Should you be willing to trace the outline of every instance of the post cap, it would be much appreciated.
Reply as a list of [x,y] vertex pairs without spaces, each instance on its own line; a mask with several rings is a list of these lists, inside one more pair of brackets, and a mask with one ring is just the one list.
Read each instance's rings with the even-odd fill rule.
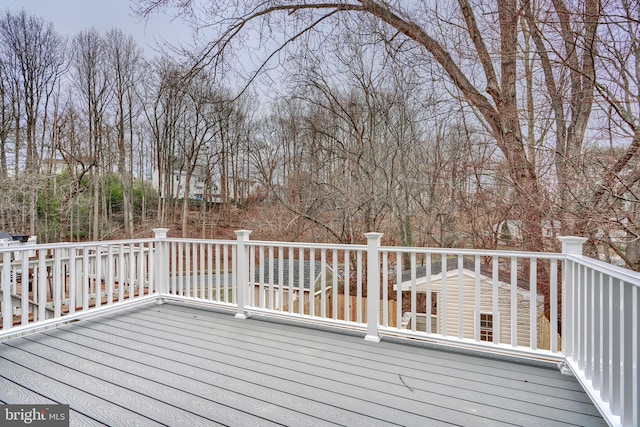
[[151,230],[154,232],[155,238],[161,239],[165,239],[167,236],[167,232],[170,230],[167,228],[155,228]]
[[571,236],[559,236],[557,237],[562,243],[562,251],[564,254],[575,255],[582,255],[583,251],[582,246],[588,239],[583,237]]

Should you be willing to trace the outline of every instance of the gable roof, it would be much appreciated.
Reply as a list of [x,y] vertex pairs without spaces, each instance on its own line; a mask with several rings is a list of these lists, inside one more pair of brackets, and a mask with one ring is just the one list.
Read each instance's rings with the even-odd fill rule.
[[[442,262],[438,260],[436,261],[432,261],[431,266],[431,276],[437,275],[442,272]],[[458,258],[447,258],[446,265],[447,271],[458,270]],[[415,269],[417,279],[427,277],[427,265],[418,265]],[[475,262],[465,258],[463,258],[463,269],[474,271],[475,269]],[[411,269],[407,269],[402,271],[402,283],[411,280]]]
[[[463,257],[462,270],[474,275],[476,270],[475,265],[475,260]],[[442,274],[442,263],[440,259],[431,262],[431,277]],[[447,272],[458,271],[458,257],[447,258],[446,265]],[[487,279],[491,279],[492,275],[492,266],[480,263],[480,275]],[[506,285],[511,282],[510,274],[499,267],[498,276],[498,280]],[[426,278],[427,274],[427,265],[419,265],[415,267],[417,280]],[[519,273],[517,281],[517,287],[528,291],[530,287],[529,281],[523,278]],[[402,271],[401,280],[401,284],[411,280],[411,270],[407,269]]]
[[[301,281],[300,272],[300,267],[302,263],[302,280],[304,289],[310,289],[311,285],[312,271],[313,273],[313,282],[316,283],[322,272],[322,263],[318,260],[313,263],[313,271],[311,265],[311,261],[307,260],[301,261],[297,259],[292,260],[284,259],[282,262],[282,276],[280,273],[280,263],[279,259],[264,258],[262,266],[263,270],[263,278],[262,283],[266,284],[298,287]],[[260,266],[256,264],[255,268],[254,281],[260,284]],[[334,273],[329,264],[324,264],[327,274],[328,285],[330,285],[329,279]],[[290,268],[293,268],[293,282],[290,284]],[[272,281],[270,275],[271,267],[273,267],[273,279]],[[279,282],[282,277],[282,283]]]

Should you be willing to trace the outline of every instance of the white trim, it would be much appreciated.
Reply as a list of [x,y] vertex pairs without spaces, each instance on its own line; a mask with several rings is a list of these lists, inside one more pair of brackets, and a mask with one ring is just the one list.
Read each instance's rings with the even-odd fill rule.
[[35,322],[24,326],[18,326],[11,328],[6,332],[0,334],[0,341],[1,341],[37,332],[58,327],[64,324],[112,313],[143,305],[149,304],[161,300],[162,296],[158,294],[154,294],[133,299],[129,299],[109,305],[104,305],[98,308],[94,308],[87,310],[77,311],[73,314],[66,315],[61,317]]
[[[500,320],[501,313],[497,313],[497,317],[493,312],[489,310],[482,310],[479,312],[474,309],[474,331],[478,330],[477,331],[477,342],[475,338],[474,339],[475,342],[494,344],[496,342],[506,345],[512,345],[502,343],[501,339],[501,335]],[[482,340],[482,328],[480,318],[482,314],[492,316],[492,341]]]

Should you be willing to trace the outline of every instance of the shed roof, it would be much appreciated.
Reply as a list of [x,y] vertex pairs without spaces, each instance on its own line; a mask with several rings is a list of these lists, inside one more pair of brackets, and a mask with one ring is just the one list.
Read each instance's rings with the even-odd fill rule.
[[[301,281],[300,268],[302,264],[302,281],[304,289],[310,289],[312,278],[314,283],[316,283],[322,272],[323,265],[321,261],[317,261],[313,262],[313,269],[311,261],[307,260],[301,261],[297,259],[286,259],[282,260],[282,274],[280,274],[280,264],[279,259],[264,258],[262,265],[263,280],[261,282],[260,273],[260,266],[256,265],[255,270],[254,279],[256,283],[289,286],[299,286]],[[333,270],[329,264],[324,263],[325,270],[328,274],[333,275]],[[292,269],[293,282],[290,282],[291,277],[290,273]],[[274,274],[271,278],[271,270]]]
[[[473,273],[476,271],[475,260],[467,257],[463,257],[462,270]],[[442,261],[439,259],[431,262],[430,271],[432,277],[442,274]],[[459,269],[458,261],[458,257],[448,257],[446,260],[446,267],[448,273]],[[492,265],[489,265],[481,263],[480,268],[480,275],[484,278],[492,278]],[[417,265],[415,268],[417,279],[421,279],[427,276],[428,265]],[[511,282],[511,278],[507,270],[499,269],[499,273],[498,278],[502,283],[507,284]],[[529,281],[519,276],[517,282],[518,288],[525,290],[530,290]],[[404,269],[400,278],[402,283],[410,281],[412,276],[411,269]]]
[[[431,263],[430,275],[439,275],[442,271],[442,262],[439,260]],[[458,258],[447,258],[446,263],[447,271],[458,270]],[[427,265],[419,265],[415,267],[416,273],[416,278],[423,278],[427,276]],[[463,258],[463,268],[469,270],[473,271],[475,268],[474,262],[469,259]],[[407,269],[402,271],[402,283],[411,280],[411,269]]]

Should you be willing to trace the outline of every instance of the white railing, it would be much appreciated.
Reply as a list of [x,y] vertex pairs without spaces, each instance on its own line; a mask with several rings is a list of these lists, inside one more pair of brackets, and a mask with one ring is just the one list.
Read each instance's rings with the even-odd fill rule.
[[167,239],[167,229],[156,229],[154,239],[0,248],[2,259],[0,308],[3,315],[0,338],[51,323],[159,298],[212,304],[234,310],[240,319],[257,312],[363,330],[366,340],[377,341],[384,335],[402,336],[482,350],[561,362],[576,375],[610,424],[638,426],[638,319],[640,274],[582,257],[582,238],[563,238],[563,253],[553,253],[396,247],[382,246],[380,233],[367,233],[367,245],[344,245],[257,241],[249,240],[250,231],[238,231],[236,240]]
[[[348,325],[362,328],[366,314],[363,305],[362,291],[366,288],[364,269],[366,258],[366,247],[361,245],[348,245],[314,244],[252,241],[245,244],[248,269],[248,285],[244,309],[250,311],[265,311],[305,318],[321,319],[325,322]],[[350,295],[356,295],[358,299],[354,310],[348,310],[348,299]],[[239,246],[239,259],[242,254]],[[351,283],[345,277],[352,278]]]
[[28,245],[0,248],[1,265],[0,276],[0,314],[2,318],[2,333],[27,330],[33,325],[37,326],[46,321],[53,323],[60,319],[78,317],[79,313],[141,298],[156,293],[154,272],[156,239],[133,240],[84,243],[67,243],[40,245]]
[[581,247],[566,251],[565,267],[564,330],[564,352],[566,363],[613,425],[636,426],[640,425],[639,411],[640,403],[638,365],[640,346],[640,321],[638,313],[640,306],[640,274],[582,256]]
[[[411,335],[417,333],[430,335],[453,344],[470,346],[549,359],[561,358],[562,351],[558,326],[561,315],[558,304],[561,283],[559,272],[562,254],[494,251],[381,247],[383,281],[381,302],[383,306],[381,326],[386,327],[387,315],[383,312],[389,306],[385,303],[391,296],[386,291],[395,293],[397,333],[407,334],[399,320],[402,312]],[[394,269],[396,278],[401,276],[401,286],[387,284]],[[418,313],[424,314],[424,322],[420,325]],[[423,306],[417,310],[421,296]]]
[[236,283],[236,241],[201,241],[189,239],[172,239],[167,241],[168,263],[168,273],[167,293],[182,297],[191,298],[229,305],[235,305],[237,301],[236,292],[237,288]]
[[[238,259],[246,259],[247,279],[237,281],[248,284],[243,304],[238,306],[238,313],[262,311],[332,323],[366,330],[366,339],[377,341],[382,334],[421,337],[438,341],[559,361],[563,359],[559,332],[560,316],[559,306],[562,254],[418,248],[380,247],[380,234],[370,232],[368,245],[341,245],[250,241],[247,233],[238,249]],[[480,323],[481,314],[493,320],[488,328]]]

